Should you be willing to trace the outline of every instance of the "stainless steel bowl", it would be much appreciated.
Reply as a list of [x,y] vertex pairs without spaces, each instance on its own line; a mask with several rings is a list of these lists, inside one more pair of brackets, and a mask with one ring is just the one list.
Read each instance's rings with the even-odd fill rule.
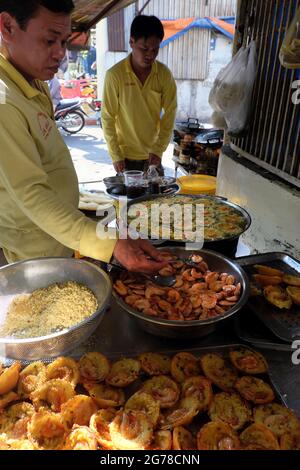
[[[135,319],[140,327],[147,332],[159,336],[171,338],[193,338],[202,337],[207,335],[214,331],[219,323],[231,317],[239,311],[247,302],[249,295],[249,282],[246,274],[240,266],[228,258],[218,253],[209,250],[187,251],[185,249],[169,247],[164,247],[163,250],[167,250],[173,252],[181,259],[187,259],[192,253],[200,254],[209,267],[211,271],[226,272],[234,275],[237,281],[241,283],[242,287],[242,291],[240,299],[232,308],[222,315],[207,320],[179,321],[160,319],[142,313],[132,308],[122,300],[122,298],[113,289],[113,295],[118,303],[131,317]],[[111,271],[113,279],[117,277],[117,272]]]
[[8,338],[0,338],[0,355],[9,358],[24,360],[35,360],[63,355],[80,344],[90,336],[97,327],[102,319],[111,297],[111,282],[106,273],[96,266],[83,260],[71,258],[39,258],[23,261],[5,266],[0,269],[0,322],[4,321],[8,305],[15,296],[24,293],[29,293],[37,289],[49,286],[54,283],[60,283],[68,281],[75,281],[84,285],[92,290],[98,301],[98,309],[94,314],[81,322],[63,331],[45,336],[24,339]]

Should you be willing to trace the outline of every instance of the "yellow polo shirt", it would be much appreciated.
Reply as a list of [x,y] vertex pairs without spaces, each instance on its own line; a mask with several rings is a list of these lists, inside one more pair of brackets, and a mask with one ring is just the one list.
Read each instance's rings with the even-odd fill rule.
[[97,224],[84,216],[78,209],[79,194],[77,178],[70,154],[55,124],[52,105],[47,85],[43,82],[37,80],[31,85],[0,53],[0,244],[8,261],[13,262],[25,259],[46,256],[71,256],[74,250],[78,250],[83,255],[102,260],[107,262],[111,257],[116,241],[99,239],[96,234]]
[[101,114],[103,128],[109,151],[113,162],[119,161],[128,158],[132,160],[148,159],[150,152],[161,157],[169,144],[175,120],[177,103],[176,94],[176,83],[169,69],[163,64],[157,61],[153,64],[151,72],[143,86],[132,69],[130,55],[107,71],[105,81]]

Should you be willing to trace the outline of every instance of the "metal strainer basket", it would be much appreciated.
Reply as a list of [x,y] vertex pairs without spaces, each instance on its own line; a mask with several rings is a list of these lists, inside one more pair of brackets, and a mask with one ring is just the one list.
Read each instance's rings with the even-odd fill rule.
[[24,261],[5,266],[0,269],[0,324],[4,321],[8,305],[15,296],[24,293],[30,293],[37,289],[49,286],[54,283],[62,283],[68,281],[75,281],[91,289],[98,300],[98,309],[90,317],[75,325],[62,331],[45,336],[24,339],[8,338],[0,338],[0,354],[4,359],[9,358],[23,360],[36,360],[63,355],[87,339],[98,326],[110,301],[111,293],[111,282],[106,273],[98,267],[85,261],[72,258],[40,258]]

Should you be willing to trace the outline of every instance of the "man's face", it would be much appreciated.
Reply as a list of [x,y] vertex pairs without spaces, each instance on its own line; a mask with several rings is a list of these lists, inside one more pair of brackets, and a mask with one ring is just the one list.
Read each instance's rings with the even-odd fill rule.
[[132,49],[132,56],[133,64],[140,68],[147,69],[151,67],[155,60],[158,54],[161,41],[157,36],[152,36],[146,39],[142,38],[135,40],[132,37],[130,40],[130,45]]
[[8,54],[8,59],[27,80],[39,79],[44,81],[52,78],[57,73],[60,62],[64,58],[66,50],[66,43],[71,31],[71,20],[70,15],[66,14],[54,13],[41,6],[36,16],[27,23],[25,30],[21,29],[15,19],[6,13],[2,13],[1,26],[4,43]]

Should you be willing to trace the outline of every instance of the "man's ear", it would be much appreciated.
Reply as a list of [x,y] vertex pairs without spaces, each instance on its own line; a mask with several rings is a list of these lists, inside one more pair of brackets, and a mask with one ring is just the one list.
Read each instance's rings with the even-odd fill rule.
[[1,35],[4,41],[9,42],[13,39],[14,36],[16,31],[19,27],[17,22],[16,19],[6,12],[4,12],[0,14],[0,27]]
[[129,44],[131,48],[133,47],[134,43],[134,39],[131,37],[129,41]]

